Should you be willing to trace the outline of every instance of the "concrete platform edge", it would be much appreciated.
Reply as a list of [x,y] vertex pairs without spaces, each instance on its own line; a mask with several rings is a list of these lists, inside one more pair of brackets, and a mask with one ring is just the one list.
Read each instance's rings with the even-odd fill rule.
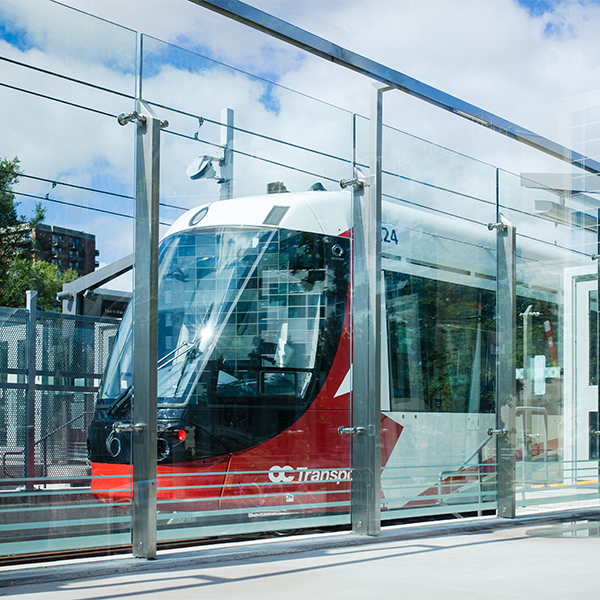
[[0,568],[0,588],[48,583],[53,581],[83,579],[142,572],[252,559],[353,546],[362,546],[407,540],[466,534],[531,525],[590,519],[600,519],[600,507],[571,510],[552,511],[506,519],[494,517],[479,517],[460,520],[430,522],[383,526],[381,535],[377,537],[358,535],[351,532],[324,533],[263,540],[194,547],[160,552],[155,560],[148,560],[117,556],[89,559],[68,560],[63,563],[52,562]]

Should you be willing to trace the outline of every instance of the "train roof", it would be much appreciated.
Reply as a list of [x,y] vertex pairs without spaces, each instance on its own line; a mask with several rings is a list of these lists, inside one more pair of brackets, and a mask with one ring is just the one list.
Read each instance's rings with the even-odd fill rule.
[[[407,269],[405,262],[410,260],[413,271],[418,263],[423,274],[433,268],[437,270],[437,278],[446,267],[454,280],[461,277],[460,273],[469,271],[472,277],[476,270],[480,286],[483,278],[492,285],[496,270],[495,247],[495,233],[488,230],[486,219],[490,219],[489,209],[481,214],[471,214],[469,219],[432,209],[384,199],[382,225],[394,227],[396,244],[382,244],[384,268],[396,270]],[[352,226],[352,195],[350,191],[311,191],[296,193],[276,193],[218,201],[191,209],[184,214],[171,226],[166,236],[193,230],[215,227],[283,228],[294,231],[304,231],[335,236],[348,235]],[[523,259],[518,268],[529,271],[526,279],[534,280],[540,288],[555,289],[564,268],[578,263],[581,259],[575,258],[568,249],[555,245],[555,224],[536,219],[536,239],[527,235],[518,237],[517,255]],[[478,265],[475,270],[467,265]]]
[[192,209],[180,217],[167,232],[167,236],[198,227],[236,226],[241,227],[274,227],[339,236],[349,232],[351,227],[350,192],[344,191],[329,192],[321,191],[310,191],[299,193],[281,193],[219,201]]

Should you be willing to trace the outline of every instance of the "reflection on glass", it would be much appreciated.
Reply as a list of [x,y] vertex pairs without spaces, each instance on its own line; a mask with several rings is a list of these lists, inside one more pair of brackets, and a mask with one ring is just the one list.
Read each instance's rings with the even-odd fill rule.
[[594,290],[589,293],[589,374],[589,385],[598,385],[599,381],[599,377],[598,344],[599,339],[598,330],[599,326],[598,311],[598,291]]
[[431,412],[489,413],[494,411],[495,360],[492,352],[495,335],[495,294],[490,291],[396,273],[386,273],[386,282],[392,410],[403,410]]
[[[349,269],[349,240],[336,239],[339,256],[333,254],[331,238],[306,232],[229,228],[169,235],[160,246],[158,398],[160,420],[168,421],[158,459],[165,463],[202,459],[235,452],[260,444],[285,430],[309,408],[322,386],[336,354],[345,314]],[[104,442],[109,421],[128,416],[130,410],[131,318],[130,313],[124,320],[98,401],[98,409],[91,431],[93,462],[128,462],[128,440],[121,440],[118,454]]]

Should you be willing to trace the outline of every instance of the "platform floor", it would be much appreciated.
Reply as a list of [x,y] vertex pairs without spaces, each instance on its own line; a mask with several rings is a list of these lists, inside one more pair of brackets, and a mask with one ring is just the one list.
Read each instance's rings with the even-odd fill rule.
[[513,523],[491,518],[389,527],[377,538],[367,538],[349,533],[324,534],[229,544],[160,553],[156,561],[118,557],[72,561],[66,563],[4,568],[0,569],[0,597],[53,600],[146,598],[154,600],[181,600],[191,598],[239,600],[319,600],[323,598],[357,599],[375,598],[467,600],[520,599],[600,599],[600,509],[575,512],[566,512],[545,518],[541,515],[522,518]]

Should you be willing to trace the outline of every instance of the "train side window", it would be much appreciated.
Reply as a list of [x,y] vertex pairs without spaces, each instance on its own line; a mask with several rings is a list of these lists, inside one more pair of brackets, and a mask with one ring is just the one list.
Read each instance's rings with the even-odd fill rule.
[[385,271],[391,410],[408,411],[474,413],[487,413],[494,411],[495,357],[491,354],[495,333],[495,296],[492,290],[403,273]]
[[257,397],[257,389],[256,372],[252,371],[248,371],[236,370],[237,377],[225,371],[221,370],[218,372],[216,393],[218,397]]
[[422,374],[421,344],[418,309],[418,297],[415,293],[396,298],[390,303],[388,311],[389,352],[392,410],[425,410]]

